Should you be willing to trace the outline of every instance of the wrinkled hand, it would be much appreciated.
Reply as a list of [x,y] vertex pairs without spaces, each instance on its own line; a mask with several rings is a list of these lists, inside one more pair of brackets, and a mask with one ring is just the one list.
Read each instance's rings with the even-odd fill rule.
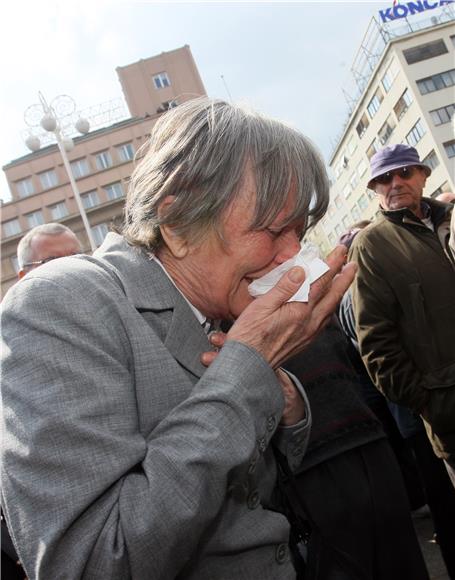
[[354,279],[356,268],[355,263],[349,263],[343,267],[347,250],[344,246],[337,246],[326,260],[330,270],[311,285],[308,303],[294,302],[287,302],[302,284],[305,278],[305,271],[299,267],[294,267],[281,278],[277,285],[264,295],[255,299],[243,312],[228,332],[226,340],[234,340],[244,343],[258,351],[276,371],[290,357],[305,349],[327,322],[347,289]]
[[[285,406],[281,420],[281,424],[287,426],[291,426],[296,424],[304,418],[306,413],[305,408],[305,403],[294,383],[282,369],[277,369],[275,373],[281,385],[285,401]],[[222,347],[227,338],[226,334],[220,331],[216,331],[209,334],[209,341],[217,350],[204,352],[201,356],[201,363],[208,367],[215,359],[219,354],[218,350]]]

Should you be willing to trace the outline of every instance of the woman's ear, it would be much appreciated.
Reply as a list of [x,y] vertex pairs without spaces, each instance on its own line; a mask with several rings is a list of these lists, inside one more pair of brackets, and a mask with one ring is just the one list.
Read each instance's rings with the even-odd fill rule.
[[[171,224],[164,224],[159,226],[161,234],[167,248],[175,258],[184,258],[188,252],[188,244],[186,240],[180,236],[176,234]],[[170,207],[175,200],[175,196],[169,195],[164,198],[158,209],[158,216],[160,217],[168,212]]]

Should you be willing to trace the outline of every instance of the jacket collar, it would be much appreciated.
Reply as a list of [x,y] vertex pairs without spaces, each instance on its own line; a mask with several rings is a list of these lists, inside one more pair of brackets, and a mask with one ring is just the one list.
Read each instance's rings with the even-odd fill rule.
[[151,259],[143,249],[129,245],[123,237],[115,233],[109,233],[101,247],[94,253],[94,257],[99,258],[112,266],[129,301],[139,312],[150,311],[157,313],[167,311],[172,311],[172,317],[165,340],[165,345],[175,358],[186,368],[200,378],[206,369],[200,361],[200,354],[211,349],[206,334],[187,302],[161,268],[155,261]]
[[[446,204],[430,198],[423,197],[422,202],[425,208],[429,208],[429,214],[427,209],[427,213],[426,217],[430,217],[436,229],[445,220],[450,218],[450,215],[452,207],[450,204]],[[412,211],[407,208],[403,208],[396,210],[387,210],[381,209],[382,214],[388,219],[396,223],[413,223],[417,225],[423,225],[421,221]]]

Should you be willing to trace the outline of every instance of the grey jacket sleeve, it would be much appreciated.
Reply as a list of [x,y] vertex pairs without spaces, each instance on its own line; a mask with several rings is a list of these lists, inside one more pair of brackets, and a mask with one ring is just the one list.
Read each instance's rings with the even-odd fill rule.
[[[258,440],[270,415],[281,416],[284,404],[280,386],[271,368],[257,352],[237,342],[228,342],[194,388],[189,397],[178,404],[147,436],[141,435],[134,382],[134,362],[130,337],[122,322],[120,306],[100,284],[85,293],[36,277],[22,280],[4,301],[3,321],[3,423],[4,431],[2,487],[14,541],[30,579],[173,579],[196,550],[201,537],[222,508],[230,478],[237,467],[246,464],[255,453]],[[160,361],[156,362],[156,373],[150,377],[150,389],[160,390]],[[161,343],[158,339],[142,356],[151,356]]]

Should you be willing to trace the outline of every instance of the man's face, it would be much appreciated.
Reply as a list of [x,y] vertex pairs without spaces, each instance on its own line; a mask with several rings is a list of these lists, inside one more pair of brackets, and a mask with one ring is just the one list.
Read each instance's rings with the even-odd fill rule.
[[169,262],[169,254],[166,250],[158,255],[180,289],[192,304],[209,318],[236,319],[253,300],[247,289],[249,284],[296,254],[300,248],[300,240],[304,223],[292,224],[283,229],[281,225],[294,208],[294,197],[290,194],[284,207],[270,227],[261,231],[252,231],[248,228],[252,222],[255,203],[255,184],[250,174],[237,199],[226,211],[221,222],[224,245],[213,232],[201,244],[190,246],[187,256],[179,260],[172,257]]
[[[51,258],[57,258],[76,254],[81,252],[80,244],[77,238],[74,234],[67,232],[60,234],[54,235],[38,234],[32,239],[31,246],[31,257],[30,262],[37,262]],[[39,266],[39,264],[29,266],[20,272],[20,277],[23,277],[26,273]]]
[[378,196],[381,207],[386,210],[395,210],[404,208],[408,208],[419,217],[421,216],[420,204],[426,180],[426,174],[420,167],[416,166],[408,166],[409,176],[404,177],[400,174],[400,170],[395,170],[390,172],[392,178],[390,183],[383,184],[375,181],[375,192]]

